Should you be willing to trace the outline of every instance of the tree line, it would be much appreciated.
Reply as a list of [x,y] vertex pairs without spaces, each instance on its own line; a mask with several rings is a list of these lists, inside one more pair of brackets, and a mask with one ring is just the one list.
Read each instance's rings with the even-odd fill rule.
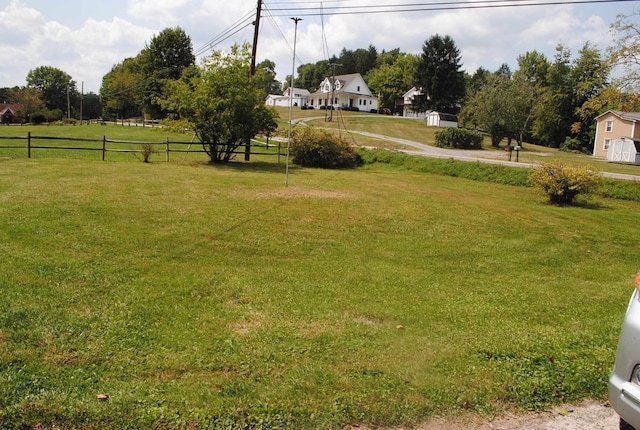
[[[496,146],[505,139],[521,144],[526,141],[571,150],[591,151],[595,128],[594,117],[608,109],[640,111],[640,98],[636,94],[639,78],[636,57],[640,48],[639,27],[635,19],[640,15],[619,16],[611,26],[617,37],[614,45],[603,52],[588,42],[575,55],[567,48],[559,44],[552,59],[537,51],[526,52],[517,58],[517,69],[512,72],[506,63],[493,72],[480,67],[472,75],[463,71],[460,51],[450,36],[433,35],[425,41],[420,54],[405,53],[397,49],[379,52],[374,46],[353,50],[344,49],[329,59],[299,66],[294,86],[315,91],[326,76],[361,73],[375,95],[380,96],[380,106],[400,113],[402,95],[414,86],[419,92],[412,102],[413,110],[426,111],[432,110],[457,114],[464,126],[487,132]],[[194,90],[212,71],[221,75],[227,66],[247,75],[233,81],[233,85],[244,85],[252,91],[250,99],[258,101],[254,111],[267,94],[281,93],[292,80],[289,75],[283,84],[277,81],[274,61],[266,60],[258,64],[252,77],[245,68],[246,48],[237,46],[227,55],[236,59],[236,63],[222,61],[225,56],[217,51],[197,66],[190,37],[179,27],[165,29],[153,37],[135,57],[124,59],[103,76],[100,94],[79,95],[76,82],[67,73],[49,66],[36,67],[27,74],[25,87],[0,88],[0,98],[23,105],[28,120],[32,116],[50,119],[79,118],[79,100],[83,99],[83,117],[125,118],[142,116],[148,119],[193,120],[177,93]],[[611,71],[616,66],[622,66],[622,77],[611,79]],[[271,116],[260,112],[264,119]]]

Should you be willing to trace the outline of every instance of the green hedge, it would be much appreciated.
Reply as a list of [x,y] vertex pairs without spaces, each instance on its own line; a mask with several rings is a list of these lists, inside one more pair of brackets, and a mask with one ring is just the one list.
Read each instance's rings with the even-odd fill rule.
[[482,149],[483,135],[477,132],[467,130],[459,128],[447,128],[443,130],[436,132],[435,135],[436,146],[443,148],[462,149]]
[[300,130],[296,130],[292,138],[290,152],[294,163],[307,167],[336,168],[352,168],[362,164],[362,159],[356,148],[353,147],[343,140],[335,135],[323,130],[318,130],[311,127],[307,127]]

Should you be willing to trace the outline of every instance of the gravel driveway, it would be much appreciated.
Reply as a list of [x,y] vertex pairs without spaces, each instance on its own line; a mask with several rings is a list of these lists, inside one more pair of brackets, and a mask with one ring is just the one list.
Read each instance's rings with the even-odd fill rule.
[[491,420],[484,418],[472,417],[455,422],[438,419],[433,419],[419,426],[416,430],[617,430],[619,426],[619,418],[612,408],[605,404],[594,402],[588,402],[578,406],[566,405],[557,408],[550,412],[520,416],[508,416]]

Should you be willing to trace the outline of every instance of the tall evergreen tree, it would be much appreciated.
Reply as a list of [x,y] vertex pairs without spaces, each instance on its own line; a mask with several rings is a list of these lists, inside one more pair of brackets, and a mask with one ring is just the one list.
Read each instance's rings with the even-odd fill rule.
[[416,74],[416,87],[421,89],[424,97],[416,100],[415,107],[422,110],[433,110],[450,113],[457,113],[460,107],[460,103],[465,95],[465,80],[461,62],[460,52],[451,37],[434,35],[423,44],[423,50]]

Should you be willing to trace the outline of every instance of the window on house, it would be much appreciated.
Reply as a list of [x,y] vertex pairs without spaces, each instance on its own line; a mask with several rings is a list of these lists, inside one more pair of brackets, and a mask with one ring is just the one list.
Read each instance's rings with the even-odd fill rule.
[[604,150],[608,150],[609,147],[611,142],[611,139],[605,139],[604,142]]
[[613,126],[613,121],[611,120],[607,120],[605,124],[605,131],[608,132],[612,132]]
[[357,86],[357,91],[360,92],[360,86]]

